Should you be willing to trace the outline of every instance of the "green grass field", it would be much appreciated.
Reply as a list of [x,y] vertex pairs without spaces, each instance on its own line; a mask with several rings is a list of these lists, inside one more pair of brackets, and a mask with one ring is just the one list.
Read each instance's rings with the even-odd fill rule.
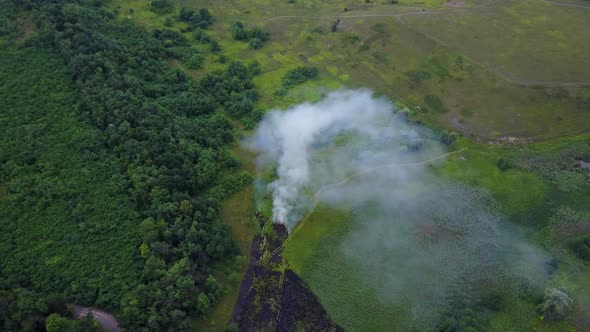
[[[565,247],[566,240],[555,240],[556,232],[560,232],[560,220],[554,221],[555,208],[567,206],[578,211],[588,211],[590,195],[587,188],[566,192],[561,191],[539,173],[517,168],[502,170],[497,167],[498,159],[527,157],[549,158],[559,151],[564,151],[589,141],[586,135],[549,143],[537,144],[518,149],[508,147],[484,146],[471,143],[465,140],[456,143],[455,148],[467,148],[462,152],[450,156],[446,163],[429,168],[440,176],[472,186],[487,189],[500,204],[500,210],[518,224],[522,224],[529,240],[550,252],[560,262],[559,269],[547,283],[553,287],[563,286],[575,293],[576,311],[569,321],[550,323],[541,320],[535,311],[535,303],[522,299],[512,302],[510,310],[486,311],[483,316],[491,330],[544,330],[548,331],[577,330],[585,324],[584,312],[588,307],[586,286],[590,280],[590,269]],[[320,205],[292,234],[286,243],[285,255],[291,267],[303,277],[334,319],[349,331],[377,331],[385,329],[393,322],[402,328],[416,327],[409,317],[412,313],[404,312],[403,306],[387,306],[380,301],[380,297],[361,278],[362,268],[343,255],[341,248],[346,245],[343,241],[357,227],[350,214],[349,207]],[[576,234],[566,232],[564,236],[572,237]]]
[[287,242],[284,254],[291,268],[306,281],[332,318],[345,329],[351,331],[381,331],[390,329],[394,321],[397,328],[407,330],[411,325],[403,318],[409,316],[409,312],[398,306],[381,304],[375,290],[364,284],[362,280],[362,271],[345,257],[339,249],[345,236],[353,225],[350,218],[350,211],[342,210],[328,206],[319,206],[309,217],[305,225],[290,237]]
[[[417,116],[436,126],[452,128],[471,138],[485,142],[510,136],[545,140],[586,131],[590,115],[587,111],[590,92],[589,87],[563,86],[559,84],[590,81],[585,46],[587,30],[578,28],[584,24],[584,9],[551,5],[541,1],[494,3],[480,7],[485,1],[468,1],[452,6],[439,1],[408,1],[396,6],[382,3],[297,1],[293,3],[243,0],[235,2],[182,0],[177,6],[210,9],[217,20],[210,32],[222,45],[223,53],[230,59],[251,59],[260,62],[263,73],[255,80],[262,94],[260,107],[265,109],[284,106],[310,98],[304,87],[281,96],[275,95],[285,71],[304,64],[318,67],[321,72],[320,78],[306,87],[308,91],[341,87],[368,87],[412,106],[421,106]],[[251,50],[247,44],[231,41],[230,25],[237,20],[262,27],[271,33],[271,39],[261,50]],[[148,4],[139,1],[117,2],[112,4],[120,7],[119,11],[149,28],[161,27],[166,17],[174,18],[174,14],[159,16],[149,11]],[[428,11],[399,16],[400,13],[416,12],[416,5]],[[339,16],[338,32],[332,33],[331,27]],[[535,87],[537,83],[551,85],[546,87]],[[174,23],[173,28],[183,27],[182,23]],[[435,106],[428,100],[439,100]],[[497,27],[507,31],[498,33]]]
[[516,81],[533,82],[586,82],[590,85],[590,60],[587,55],[589,47],[585,41],[590,39],[590,30],[581,28],[588,25],[588,10],[575,7],[561,6],[538,0],[513,1],[498,2],[476,11],[463,11],[452,13],[435,13],[428,15],[405,16],[403,20],[410,27],[441,42],[448,47],[473,59],[492,69],[501,72],[507,77]]

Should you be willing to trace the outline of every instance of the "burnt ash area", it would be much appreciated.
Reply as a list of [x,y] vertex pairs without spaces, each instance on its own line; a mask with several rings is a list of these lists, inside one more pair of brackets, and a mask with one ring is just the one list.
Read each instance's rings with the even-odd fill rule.
[[344,331],[332,321],[317,298],[301,278],[288,268],[282,254],[284,248],[283,244],[289,235],[285,226],[280,224],[268,224],[258,212],[257,217],[265,227],[273,227],[270,231],[264,231],[264,227],[261,235],[256,236],[251,246],[251,257],[247,271],[241,285],[239,296],[229,323],[237,326],[239,331]]

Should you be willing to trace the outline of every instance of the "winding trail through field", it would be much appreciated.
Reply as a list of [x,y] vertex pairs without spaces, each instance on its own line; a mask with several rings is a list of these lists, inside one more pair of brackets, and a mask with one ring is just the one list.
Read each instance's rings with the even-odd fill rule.
[[[352,18],[375,17],[401,17],[411,15],[424,15],[436,13],[442,13],[466,11],[476,11],[482,8],[504,1],[505,0],[490,0],[472,7],[457,7],[445,9],[413,9],[408,11],[391,13],[375,14],[331,15],[316,16],[296,15],[284,15],[271,17],[258,22],[260,23],[277,20],[293,18],[298,19],[311,19],[334,18]],[[577,8],[585,10],[590,10],[590,6],[558,2],[547,0],[541,0],[544,2],[558,6],[564,6]]]
[[[356,14],[313,16],[297,15],[287,15],[271,17],[258,22],[266,22],[287,19],[314,19],[337,18],[343,19],[346,18],[368,18],[389,17],[396,18],[402,24],[409,29],[424,36],[449,49],[453,49],[452,46],[431,34],[413,28],[411,24],[407,23],[403,18],[407,16],[425,15],[466,11],[477,11],[485,7],[505,1],[506,0],[490,0],[472,7],[458,7],[443,9],[414,9],[403,12],[376,14]],[[491,65],[471,58],[470,61],[490,71],[508,82],[522,86],[529,87],[559,87],[563,88],[570,87],[581,87],[590,86],[590,81],[550,81],[530,80],[518,78]],[[562,6],[575,8],[583,10],[590,10],[590,6],[566,3],[547,0],[540,1],[557,6]]]
[[473,7],[456,8],[442,9],[433,9],[429,10],[425,9],[413,9],[408,11],[391,13],[375,14],[357,14],[333,15],[315,16],[293,15],[278,16],[272,17],[259,22],[265,22],[283,19],[294,18],[312,19],[331,18],[350,18],[383,17],[397,17],[409,15],[421,15],[435,13],[446,12],[469,11],[473,11],[492,4],[503,0],[491,0]]
[[590,10],[590,6],[586,6],[582,5],[568,3],[558,2],[547,0],[543,0],[544,2],[555,5],[560,6],[564,6],[578,8],[585,10]]
[[363,170],[346,177],[336,182],[324,185],[314,193],[312,201],[312,206],[307,214],[295,227],[285,242],[287,242],[303,225],[309,218],[319,203],[320,195],[327,190],[344,184],[358,177],[372,173],[379,170],[395,167],[408,167],[424,165],[433,162],[444,159],[452,155],[460,153],[468,149],[466,148],[461,148],[461,149],[449,152],[430,158],[430,159],[412,162],[402,163],[390,163]]

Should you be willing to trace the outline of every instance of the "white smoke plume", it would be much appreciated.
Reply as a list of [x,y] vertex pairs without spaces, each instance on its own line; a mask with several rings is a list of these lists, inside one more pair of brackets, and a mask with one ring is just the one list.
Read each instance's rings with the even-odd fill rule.
[[[391,102],[384,99],[374,98],[372,92],[367,90],[344,90],[330,93],[319,103],[304,103],[286,111],[274,111],[269,113],[262,122],[249,146],[261,153],[260,162],[264,164],[276,162],[278,166],[276,172],[278,179],[268,185],[273,194],[273,222],[283,223],[292,228],[301,216],[305,198],[301,194],[302,189],[307,188],[313,192],[322,186],[338,180],[351,173],[367,171],[372,168],[403,161],[411,157],[424,156],[426,153],[404,154],[413,145],[423,144],[418,127],[412,127],[394,113],[395,109]],[[351,137],[355,137],[335,151],[322,152],[333,154],[323,160],[321,167],[314,167],[312,158],[321,158],[319,152],[325,147]],[[443,151],[439,148],[431,148],[429,154]],[[364,149],[354,148],[357,143],[362,141]]]
[[[335,243],[322,253],[350,267],[349,274],[358,273],[364,284],[376,292],[384,304],[402,305],[419,314],[425,328],[435,326],[451,289],[475,287],[503,287],[504,280],[522,280],[538,286],[544,282],[546,275],[544,268],[547,257],[542,251],[530,244],[499,214],[497,204],[486,190],[469,187],[434,175],[429,166],[443,163],[449,154],[432,133],[423,127],[411,124],[396,112],[395,106],[389,100],[375,97],[369,90],[346,90],[328,93],[320,102],[301,104],[284,111],[276,109],[266,115],[248,146],[259,152],[259,167],[276,167],[275,177],[267,187],[273,197],[273,222],[286,224],[291,230],[320,203],[350,210],[351,228]],[[315,275],[310,282],[313,290],[330,289],[347,278],[340,270],[332,270],[320,263],[310,273]],[[338,296],[339,292],[332,289],[327,296]],[[343,326],[352,330],[355,326]]]

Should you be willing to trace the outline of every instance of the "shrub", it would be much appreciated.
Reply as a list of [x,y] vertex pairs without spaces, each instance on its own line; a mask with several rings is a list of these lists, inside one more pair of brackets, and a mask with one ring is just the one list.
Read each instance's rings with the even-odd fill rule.
[[262,48],[263,44],[262,40],[261,40],[258,38],[253,38],[250,42],[249,46],[253,49],[258,49]]
[[199,69],[203,67],[204,59],[203,55],[198,53],[189,57],[186,62],[187,66],[191,69]]
[[453,144],[456,140],[458,136],[458,134],[454,132],[450,132],[447,130],[443,130],[440,135],[440,141],[444,144],[449,145]]
[[290,87],[301,84],[311,79],[315,79],[318,75],[319,72],[317,68],[313,67],[302,66],[292,70],[288,71],[283,78],[282,82],[284,87]]
[[245,28],[242,22],[235,22],[232,26],[232,36],[234,40],[245,41],[250,41],[250,47],[254,49],[258,49],[262,47],[264,43],[269,39],[270,33],[266,32],[260,28],[256,27],[250,30]]
[[507,160],[503,158],[502,158],[498,160],[497,165],[498,168],[503,171],[512,168],[512,164]]
[[173,8],[173,5],[167,0],[153,0],[151,3],[150,8],[152,11],[158,14],[164,14],[172,12]]
[[590,236],[587,236],[574,241],[570,246],[574,253],[582,259],[590,262]]
[[405,73],[406,77],[413,83],[415,84],[419,84],[426,80],[430,79],[431,77],[430,73],[424,71],[418,70],[413,70]]
[[193,29],[196,28],[207,29],[213,22],[213,17],[207,9],[200,9],[198,13],[193,10],[182,7],[179,16],[180,20],[185,22],[189,24]]

